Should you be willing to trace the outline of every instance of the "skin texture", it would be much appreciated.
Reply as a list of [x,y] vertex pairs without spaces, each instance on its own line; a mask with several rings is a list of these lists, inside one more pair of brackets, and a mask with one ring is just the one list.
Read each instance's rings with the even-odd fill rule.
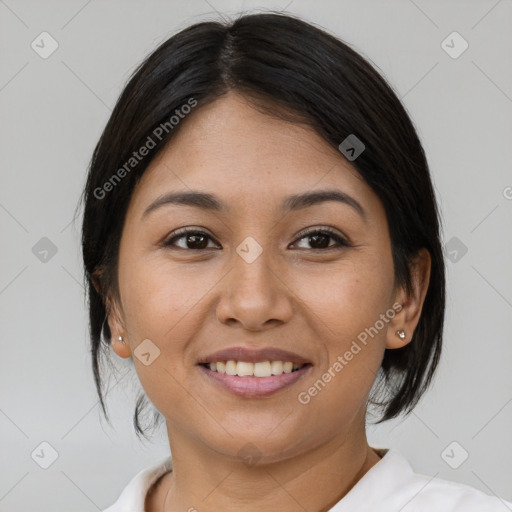
[[[284,512],[329,510],[380,458],[367,442],[365,427],[366,402],[386,349],[400,348],[410,341],[420,316],[430,274],[429,252],[420,251],[413,274],[413,291],[409,294],[395,284],[389,232],[385,212],[380,200],[348,161],[310,128],[276,119],[257,111],[239,93],[231,93],[189,114],[170,143],[151,164],[133,193],[122,234],[119,259],[119,301],[109,300],[109,322],[113,335],[113,349],[120,358],[133,357],[138,377],[150,400],[165,417],[175,469],[160,480],[146,499],[146,511],[239,511],[279,510]],[[241,398],[211,383],[197,367],[198,358],[232,346],[283,348],[309,359],[314,366],[297,383],[266,398]],[[306,406],[297,400],[298,393],[306,390],[349,349],[358,334],[371,326],[396,302],[403,307]],[[226,213],[206,211],[191,206],[165,205],[142,218],[143,211],[163,193],[193,189],[215,194],[230,207]],[[322,189],[337,189],[355,198],[365,210],[365,219],[350,205],[329,201],[287,214],[278,209],[285,196]],[[187,235],[174,242],[174,248],[161,246],[178,228],[190,226],[208,234],[199,251]],[[330,237],[317,246],[307,235],[296,236],[305,227],[312,233],[329,225],[351,246],[340,246]],[[249,264],[235,250],[248,235],[256,240],[264,252]],[[147,338],[160,349],[160,355],[147,367],[132,352]],[[256,447],[261,457],[255,465],[247,465],[237,454],[248,442]],[[404,341],[395,334],[398,328],[407,332]],[[123,335],[126,346],[116,340]]]

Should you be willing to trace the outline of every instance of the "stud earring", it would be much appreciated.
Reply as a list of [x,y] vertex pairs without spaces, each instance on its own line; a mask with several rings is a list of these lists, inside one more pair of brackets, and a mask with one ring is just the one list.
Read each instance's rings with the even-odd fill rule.
[[125,341],[124,341],[122,336],[120,336],[118,337],[118,341],[119,341],[123,344],[125,344]]
[[405,340],[406,334],[404,330],[398,330],[397,329],[396,334],[399,338],[403,340],[404,338]]

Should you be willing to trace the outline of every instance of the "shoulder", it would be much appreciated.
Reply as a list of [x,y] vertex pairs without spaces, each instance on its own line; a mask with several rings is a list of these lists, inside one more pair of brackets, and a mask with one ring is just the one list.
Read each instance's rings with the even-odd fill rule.
[[167,493],[170,487],[170,481],[172,477],[172,470],[159,478],[148,491],[145,498],[145,504],[144,508],[145,512],[159,512],[164,510],[164,504]]
[[373,448],[382,457],[329,512],[351,512],[355,511],[372,512],[392,511],[411,512],[512,512],[512,503],[496,496],[491,496],[471,486],[439,478],[438,473],[430,475],[415,472],[406,458],[397,449]]
[[[503,512],[512,511],[512,503],[497,496],[492,496],[468,485],[440,478],[435,475],[431,476],[415,472],[405,458],[394,449],[391,454],[390,462],[401,463],[403,479],[401,486],[396,486],[394,494],[388,496],[390,504],[400,505],[401,512],[423,512],[435,510],[437,512]],[[410,470],[406,471],[407,466]]]
[[133,477],[122,491],[116,502],[102,512],[125,512],[129,510],[133,512],[146,512],[146,498],[152,499],[151,506],[158,505],[158,502],[152,503],[159,498],[161,485],[157,485],[162,482],[162,476],[172,471],[172,460],[170,455],[152,465],[143,469]]

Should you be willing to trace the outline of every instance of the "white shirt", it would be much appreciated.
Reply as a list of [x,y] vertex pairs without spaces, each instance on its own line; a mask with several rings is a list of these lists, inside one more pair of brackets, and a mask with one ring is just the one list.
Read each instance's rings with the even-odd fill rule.
[[[503,500],[495,496],[490,496],[470,486],[414,472],[408,461],[395,449],[384,449],[374,448],[382,457],[329,512],[503,512],[512,511],[512,502]],[[145,498],[148,490],[159,477],[172,470],[172,461],[170,455],[135,475],[122,492],[117,501],[102,512],[145,512],[144,507]]]

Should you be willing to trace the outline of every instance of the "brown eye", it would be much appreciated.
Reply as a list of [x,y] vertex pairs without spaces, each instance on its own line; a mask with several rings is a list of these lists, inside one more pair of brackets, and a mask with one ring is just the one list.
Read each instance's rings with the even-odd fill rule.
[[[209,249],[208,242],[214,240],[207,232],[189,228],[184,228],[174,233],[170,238],[165,241],[162,245],[169,248],[177,248],[187,250],[202,250]],[[321,230],[315,230],[305,233],[301,233],[299,240],[307,240],[311,247],[305,249],[310,250],[326,250],[337,249],[351,246],[342,236],[331,230],[325,228]],[[175,243],[180,240],[184,240],[180,246]],[[330,240],[334,240],[334,244],[329,243]]]
[[[306,239],[308,243],[312,246],[310,250],[314,250],[333,249],[343,247],[348,247],[349,245],[345,239],[335,232],[329,229],[323,229],[321,230],[315,230],[305,234],[303,232],[301,238],[298,240],[302,240]],[[333,245],[329,245],[329,238],[337,242]]]
[[[177,232],[170,238],[163,243],[163,246],[168,247],[178,247],[182,249],[199,250],[203,250],[208,248],[208,240],[213,240],[206,232],[189,229],[182,229]],[[182,239],[186,240],[182,246],[176,246],[175,242]]]

